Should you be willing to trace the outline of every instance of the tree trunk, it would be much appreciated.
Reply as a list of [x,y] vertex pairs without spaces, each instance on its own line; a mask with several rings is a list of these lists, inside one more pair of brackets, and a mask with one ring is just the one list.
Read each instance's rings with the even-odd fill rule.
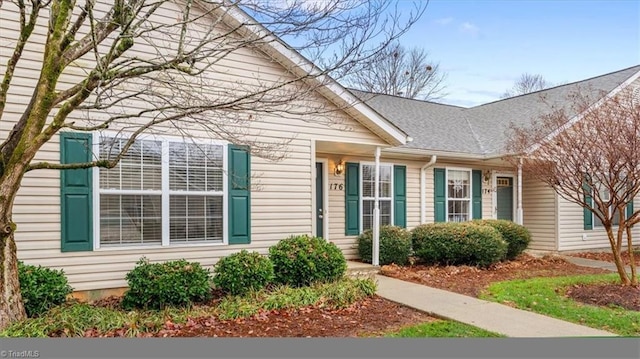
[[0,330],[4,329],[13,322],[26,318],[26,314],[20,291],[18,272],[18,267],[17,248],[14,236],[16,228],[16,224],[12,221],[13,205],[21,180],[24,175],[24,166],[16,166],[11,164],[4,168],[4,172],[0,178]]
[[618,241],[616,239],[611,226],[605,228],[609,239],[617,271],[620,277],[622,285],[630,285],[631,281],[626,271],[625,266],[622,260],[621,256],[621,252],[618,248]]
[[26,315],[20,292],[20,287],[18,279],[17,250],[14,238],[14,231],[15,225],[10,222],[3,222],[8,224],[0,229],[1,232],[0,237],[0,331],[13,322],[24,319]]

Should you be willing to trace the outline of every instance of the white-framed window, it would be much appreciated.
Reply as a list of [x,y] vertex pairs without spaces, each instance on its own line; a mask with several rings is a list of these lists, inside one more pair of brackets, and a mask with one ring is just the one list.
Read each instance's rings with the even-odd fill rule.
[[449,222],[463,222],[471,219],[471,185],[472,173],[470,169],[448,168],[446,172],[446,193],[447,199],[446,203],[447,213],[446,220]]
[[[616,206],[612,206],[606,210],[610,212],[606,214],[608,215],[613,211],[612,221],[612,225],[615,226],[619,225],[620,220],[618,214]],[[599,195],[603,202],[608,202],[610,199],[610,191],[603,186],[599,186]],[[604,228],[602,221],[593,213],[591,213],[593,220],[592,218],[593,227]],[[625,217],[626,215],[626,205],[625,207]],[[596,207],[594,202],[594,208]]]
[[[225,227],[226,209],[226,147],[224,143],[186,141],[182,138],[146,136],[136,140],[113,169],[94,169],[94,184],[97,188],[94,197],[94,227],[99,239],[97,247],[112,247],[136,245],[161,245],[201,243],[226,243]],[[107,159],[118,155],[128,139],[107,134],[96,134],[94,138],[95,148],[100,159]]]
[[[371,163],[361,163],[360,169],[361,189],[361,232],[373,228],[375,193],[375,164]],[[380,210],[380,225],[391,225],[393,222],[393,164],[380,164],[379,208]]]

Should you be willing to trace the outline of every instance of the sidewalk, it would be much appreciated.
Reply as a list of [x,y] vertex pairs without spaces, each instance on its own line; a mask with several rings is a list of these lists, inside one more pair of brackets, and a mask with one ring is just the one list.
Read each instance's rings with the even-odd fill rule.
[[380,275],[375,275],[378,285],[377,295],[401,304],[420,310],[435,316],[468,324],[487,330],[505,335],[509,337],[593,337],[616,336],[616,334],[571,323],[535,313],[517,309],[501,304],[486,301],[463,295]]
[[[564,255],[558,255],[562,258],[572,263],[580,266],[587,267],[600,268],[612,271],[613,272],[617,272],[617,269],[614,263],[607,262],[589,259]],[[625,265],[625,269],[630,273],[630,267]]]

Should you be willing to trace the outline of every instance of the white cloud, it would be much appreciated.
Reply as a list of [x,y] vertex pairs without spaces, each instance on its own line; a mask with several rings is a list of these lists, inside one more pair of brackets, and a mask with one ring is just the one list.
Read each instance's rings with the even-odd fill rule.
[[436,24],[444,26],[449,24],[453,22],[454,19],[451,17],[445,17],[447,18],[443,18],[435,20],[435,22]]
[[463,33],[471,35],[472,37],[476,37],[480,31],[479,27],[472,23],[468,22],[465,22],[460,25],[459,30]]

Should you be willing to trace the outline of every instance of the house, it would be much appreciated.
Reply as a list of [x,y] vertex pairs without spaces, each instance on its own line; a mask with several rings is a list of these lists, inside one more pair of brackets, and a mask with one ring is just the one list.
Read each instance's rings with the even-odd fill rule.
[[[268,248],[289,235],[305,233],[323,237],[339,246],[348,258],[356,258],[355,241],[357,234],[374,226],[373,211],[376,182],[373,170],[379,165],[380,223],[411,227],[436,221],[461,221],[477,218],[502,218],[525,223],[535,238],[530,248],[555,251],[608,246],[604,232],[596,227],[584,229],[582,209],[559,199],[551,190],[518,175],[518,171],[502,159],[507,123],[531,121],[542,108],[533,94],[468,108],[351,91],[324,76],[298,117],[261,116],[248,131],[272,140],[287,139],[287,156],[276,163],[251,154],[245,148],[197,131],[188,141],[163,127],[140,138],[127,157],[115,169],[49,170],[30,171],[24,178],[14,208],[18,257],[26,262],[64,270],[75,291],[103,295],[126,287],[125,276],[142,256],[156,262],[183,258],[210,266],[222,257],[244,249],[266,253]],[[273,41],[261,48],[239,48],[233,55],[237,62],[227,63],[229,81],[262,81],[261,75],[278,78],[317,71],[313,65],[279,41]],[[115,129],[93,133],[65,131],[43,147],[35,160],[70,163],[105,157],[105,146],[121,146]],[[26,74],[12,87],[7,104],[7,123],[17,120],[38,74],[37,62],[45,37],[38,34],[39,43],[29,44],[29,61],[20,63],[16,73]],[[640,66],[584,81],[609,92],[638,80]],[[16,35],[17,16],[3,11],[0,17],[4,39]],[[330,108],[333,125],[315,118],[312,108]],[[545,90],[543,94],[559,98],[571,85]],[[75,83],[82,75],[81,63],[77,71],[66,74],[64,83]],[[0,63],[6,63],[9,51],[1,51]],[[5,137],[11,127],[5,125],[0,130]],[[144,56],[144,48],[133,48]],[[77,122],[86,120],[78,114]]]
[[[640,65],[592,78],[469,108],[458,107],[392,96],[354,91],[364,101],[415,139],[408,144],[384,150],[386,156],[430,157],[429,168],[425,174],[423,191],[419,195],[421,200],[420,223],[465,220],[471,218],[493,218],[513,220],[526,226],[533,234],[529,249],[544,251],[564,251],[609,248],[607,236],[597,218],[590,212],[560,197],[548,186],[520,175],[517,169],[503,159],[507,152],[505,148],[512,123],[520,128],[530,126],[553,107],[568,107],[568,95],[577,90],[595,103],[603,97],[614,94],[624,88],[640,89]],[[471,191],[463,190],[464,203],[455,192],[456,180],[470,183]],[[632,235],[637,236],[640,232],[636,227]],[[640,204],[637,197],[632,208]],[[573,113],[576,118],[581,114]]]

